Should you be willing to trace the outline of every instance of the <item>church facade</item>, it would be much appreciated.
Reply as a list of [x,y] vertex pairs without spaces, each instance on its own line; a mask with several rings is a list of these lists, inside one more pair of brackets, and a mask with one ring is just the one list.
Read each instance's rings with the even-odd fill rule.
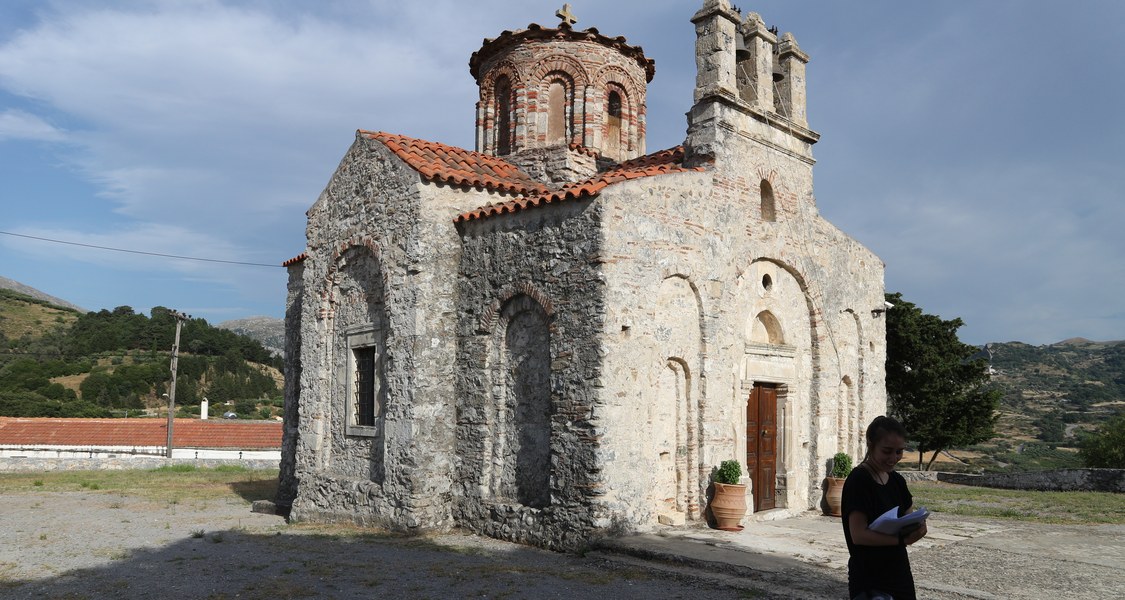
[[695,14],[697,77],[684,145],[651,153],[645,148],[646,86],[655,73],[653,61],[622,38],[575,28],[566,8],[557,27],[531,26],[486,40],[469,64],[480,89],[474,151],[389,133],[362,130],[308,214],[307,250],[288,262],[286,419],[279,500],[296,520],[340,520],[410,531],[464,527],[496,537],[560,549],[577,548],[596,535],[705,520],[710,471],[724,460],[737,459],[743,466],[751,511],[802,511],[818,507],[831,456],[841,450],[858,457],[864,423],[885,410],[883,265],[879,258],[819,216],[813,194],[811,149],[820,136],[808,128],[805,110],[805,55],[790,34],[779,36],[754,13],[743,16],[725,0],[706,0]]

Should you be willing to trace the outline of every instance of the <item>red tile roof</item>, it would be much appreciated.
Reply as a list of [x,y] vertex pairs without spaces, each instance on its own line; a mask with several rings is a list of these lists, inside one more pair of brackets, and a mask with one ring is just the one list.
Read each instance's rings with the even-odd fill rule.
[[514,165],[500,158],[439,143],[382,132],[372,132],[360,130],[359,135],[382,142],[401,159],[427,179],[458,186],[473,187],[520,195],[539,194],[547,191],[546,186],[534,180]]
[[287,260],[281,264],[284,267],[288,267],[292,265],[296,264],[305,260],[308,256],[307,252],[300,254],[297,256]]
[[[684,149],[680,146],[626,161],[585,181],[565,185],[555,191],[533,179],[517,167],[501,158],[442,144],[390,133],[359,130],[358,135],[380,142],[428,180],[456,186],[486,189],[517,196],[509,201],[484,206],[456,217],[455,222],[466,222],[563,201],[593,196],[609,185],[622,181],[661,174],[694,171],[704,171],[703,167],[683,167]],[[307,259],[307,253],[303,253],[282,263],[287,267]],[[570,145],[572,150],[596,157],[594,150],[577,145]]]
[[586,181],[569,184],[556,191],[549,191],[483,207],[460,215],[456,218],[454,222],[464,222],[517,211],[563,201],[593,196],[609,185],[622,181],[661,174],[694,171],[704,171],[703,167],[683,167],[684,150],[682,146],[669,149],[627,161]]
[[471,55],[469,65],[472,76],[479,84],[481,66],[489,59],[504,49],[527,40],[584,40],[594,42],[616,50],[636,61],[646,73],[646,81],[651,82],[655,73],[655,64],[653,59],[646,57],[641,47],[629,45],[623,35],[611,38],[600,33],[597,29],[592,27],[585,30],[575,31],[569,24],[563,23],[556,28],[545,27],[532,22],[526,29],[513,31],[505,30],[496,38],[484,38],[481,49]]
[[[90,447],[116,446],[137,447],[165,446],[167,441],[167,420],[153,418],[113,419],[43,418],[18,418],[0,417],[0,445],[13,446],[39,446],[44,445]],[[179,448],[195,448],[256,450],[281,448],[282,422],[176,419],[173,428],[173,446]]]

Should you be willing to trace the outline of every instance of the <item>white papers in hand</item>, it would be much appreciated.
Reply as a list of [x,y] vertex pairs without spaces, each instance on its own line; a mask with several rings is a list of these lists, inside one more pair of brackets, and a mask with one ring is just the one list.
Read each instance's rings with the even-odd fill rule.
[[868,528],[877,532],[892,535],[897,535],[901,529],[907,526],[924,522],[930,513],[925,507],[921,507],[913,512],[901,517],[897,517],[898,507],[893,507],[873,521]]

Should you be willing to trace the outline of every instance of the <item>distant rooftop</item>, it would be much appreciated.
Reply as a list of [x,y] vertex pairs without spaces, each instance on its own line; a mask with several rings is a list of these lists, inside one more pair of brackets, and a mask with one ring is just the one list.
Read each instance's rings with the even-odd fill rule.
[[[0,446],[144,447],[165,446],[167,441],[167,423],[166,419],[140,418],[126,419],[32,418],[0,417]],[[255,450],[281,449],[282,422],[265,421],[175,419],[173,429],[173,446],[177,448]]]

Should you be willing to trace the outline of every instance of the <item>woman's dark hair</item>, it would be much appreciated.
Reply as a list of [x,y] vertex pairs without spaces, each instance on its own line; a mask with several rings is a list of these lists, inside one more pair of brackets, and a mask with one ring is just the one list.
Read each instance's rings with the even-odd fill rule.
[[905,440],[907,436],[906,430],[902,424],[893,418],[886,416],[878,416],[871,422],[866,431],[865,435],[868,451],[876,445],[882,439],[891,434],[896,434],[900,436]]

